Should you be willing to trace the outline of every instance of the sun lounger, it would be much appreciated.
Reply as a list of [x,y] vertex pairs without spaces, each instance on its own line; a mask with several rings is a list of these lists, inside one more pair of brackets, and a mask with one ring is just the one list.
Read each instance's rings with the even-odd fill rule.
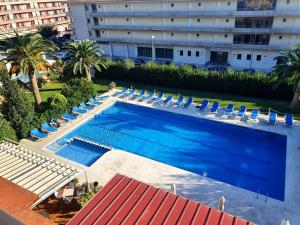
[[74,114],[84,114],[88,111],[87,110],[78,108],[77,106],[73,106],[72,111]]
[[173,97],[174,96],[169,95],[163,102],[165,105],[171,101]]
[[224,113],[225,115],[229,115],[233,112],[234,108],[234,105],[232,104],[228,104],[226,109],[224,109]]
[[94,109],[94,106],[90,105],[86,105],[85,103],[81,103],[79,106],[79,108],[86,110],[90,110]]
[[75,120],[77,117],[66,113],[61,116],[62,118],[63,119],[68,121],[73,120]]
[[146,92],[145,89],[142,89],[139,94],[134,97],[135,100],[137,100],[143,97],[144,96]]
[[217,113],[219,106],[219,102],[214,102],[210,110],[211,113]]
[[150,101],[151,101],[154,95],[154,91],[153,91],[151,92],[150,92],[148,96],[145,97],[144,101],[147,101],[145,102]]
[[156,98],[152,100],[155,102],[158,102],[162,99],[164,95],[163,92],[160,92]]
[[136,89],[132,89],[127,93],[122,96],[123,97],[131,97],[133,94],[134,96],[135,90]]
[[269,119],[269,124],[271,125],[275,125],[277,121],[277,113],[273,112],[271,112],[269,113],[269,117],[268,121]]
[[209,105],[209,101],[206,99],[204,99],[201,104],[200,106],[199,104],[199,110],[203,111],[207,109]]
[[92,105],[96,106],[94,105],[100,105],[104,103],[97,101],[93,98],[90,98],[88,102],[87,103],[87,104]]
[[59,127],[63,124],[61,123],[66,123],[69,121],[67,120],[63,120],[63,119],[60,121],[56,120],[58,119],[52,118],[51,117],[50,124],[53,128],[54,127],[58,128]]
[[244,117],[247,110],[246,106],[241,106],[237,114],[238,117]]
[[249,118],[249,119],[256,120],[258,117],[260,113],[260,110],[258,109],[253,109]]
[[185,104],[184,105],[185,108],[188,108],[193,102],[193,98],[192,97],[188,97],[188,98]]
[[117,92],[112,95],[113,96],[115,97],[116,96],[125,94],[128,90],[128,88],[124,88],[123,90]]
[[38,139],[49,137],[47,136],[49,135],[41,132],[36,128],[35,128],[31,130],[30,135],[35,138],[39,138]]
[[180,106],[184,100],[184,97],[181,95],[179,95],[177,102],[176,101],[175,105]]
[[47,123],[46,122],[42,124],[41,123],[41,128],[44,132],[45,131],[49,133],[56,132],[57,130],[58,129],[51,126]]
[[290,127],[294,126],[293,125],[293,115],[289,113],[286,113],[285,118],[285,126]]
[[110,97],[108,96],[110,95],[107,95],[103,96],[96,96],[95,99],[98,100],[104,100]]

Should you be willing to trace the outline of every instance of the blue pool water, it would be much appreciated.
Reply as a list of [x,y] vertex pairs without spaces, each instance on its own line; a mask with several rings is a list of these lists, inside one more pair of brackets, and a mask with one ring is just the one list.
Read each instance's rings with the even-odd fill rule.
[[[209,120],[196,118],[124,103],[117,102],[114,106],[107,109],[54,143],[49,148],[54,150],[75,136],[142,156],[186,170],[242,188],[284,201],[286,146],[286,136]],[[56,153],[68,158],[69,153],[73,155],[75,162],[90,155],[94,156],[94,152],[89,154],[90,148],[79,151],[75,148],[67,146]]]

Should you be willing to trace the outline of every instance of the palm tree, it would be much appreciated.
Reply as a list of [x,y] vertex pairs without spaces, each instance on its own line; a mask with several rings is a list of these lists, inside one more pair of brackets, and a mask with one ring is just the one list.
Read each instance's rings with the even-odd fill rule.
[[91,66],[93,66],[99,71],[101,71],[101,67],[106,68],[107,66],[102,57],[102,50],[99,49],[99,46],[96,46],[96,42],[88,40],[84,40],[77,43],[70,43],[67,49],[67,53],[65,58],[67,58],[66,67],[72,69],[74,75],[77,75],[79,73],[86,77],[89,80],[91,80]]
[[6,51],[6,56],[4,60],[8,63],[11,63],[11,72],[15,72],[24,74],[28,74],[30,82],[31,87],[35,101],[36,105],[39,106],[41,102],[41,98],[36,77],[35,73],[41,71],[45,71],[50,68],[50,64],[43,58],[44,53],[53,54],[57,49],[53,42],[49,40],[45,39],[39,34],[30,34],[20,35],[15,31],[15,37],[10,39],[9,38],[5,39],[7,48]]
[[282,52],[282,56],[280,56],[276,57],[277,61],[277,65],[275,67],[275,71],[280,75],[282,79],[279,80],[281,80],[285,78],[290,77],[295,85],[294,88],[295,88],[295,92],[293,98],[293,99],[290,104],[290,108],[299,108],[300,106],[300,43],[291,48],[291,50]]

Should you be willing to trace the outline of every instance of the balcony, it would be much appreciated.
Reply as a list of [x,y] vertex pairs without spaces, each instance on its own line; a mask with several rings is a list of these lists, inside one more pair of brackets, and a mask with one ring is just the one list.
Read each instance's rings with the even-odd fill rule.
[[289,16],[298,17],[300,13],[300,9],[287,10],[283,9],[278,10],[277,8],[272,10],[244,11],[223,10],[207,11],[162,11],[146,12],[142,11],[112,12],[114,11],[108,12],[89,12],[89,16],[93,17],[94,16],[102,16],[123,17],[166,17],[208,17],[212,16],[217,17],[259,17],[282,16]]
[[[172,46],[176,46],[180,45],[181,46],[202,47],[220,48],[235,49],[239,49],[260,50],[268,50],[279,51],[288,50],[290,46],[284,45],[254,45],[238,43],[234,44],[215,42],[205,42],[197,41],[183,40],[179,42],[178,40],[154,40],[154,45]],[[114,42],[119,43],[147,44],[151,46],[151,38],[147,39],[129,38],[113,38],[99,37],[94,40],[104,43]]]
[[277,0],[263,0],[265,1],[259,0],[238,0],[237,5],[237,10],[240,11],[260,11],[275,10],[276,8]]

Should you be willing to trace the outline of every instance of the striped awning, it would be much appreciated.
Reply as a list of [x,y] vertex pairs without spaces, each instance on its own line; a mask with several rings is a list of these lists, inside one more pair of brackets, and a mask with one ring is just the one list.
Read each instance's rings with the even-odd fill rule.
[[61,162],[54,158],[50,158],[27,149],[19,145],[19,144],[8,141],[2,141],[0,144],[0,176],[24,188],[33,193],[37,194],[40,198],[38,202],[40,202],[52,194],[80,174],[81,170]]

